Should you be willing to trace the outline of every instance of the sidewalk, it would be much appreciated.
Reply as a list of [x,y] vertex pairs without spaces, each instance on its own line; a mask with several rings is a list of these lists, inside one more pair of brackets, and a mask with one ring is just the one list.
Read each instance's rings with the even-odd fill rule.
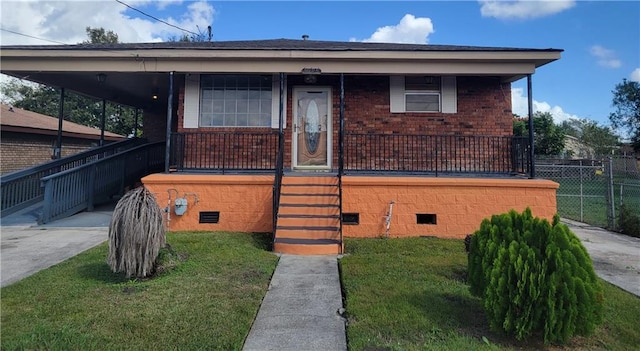
[[623,289],[640,297],[640,238],[633,237],[608,231],[604,229],[578,222],[566,219],[560,220],[566,224],[579,238],[587,250],[592,260],[597,275],[606,281],[618,286]]
[[333,351],[346,350],[345,322],[338,312],[342,307],[341,287],[336,256],[306,256],[282,255],[272,278],[270,286],[244,345],[243,351],[291,350],[300,351],[314,350]]

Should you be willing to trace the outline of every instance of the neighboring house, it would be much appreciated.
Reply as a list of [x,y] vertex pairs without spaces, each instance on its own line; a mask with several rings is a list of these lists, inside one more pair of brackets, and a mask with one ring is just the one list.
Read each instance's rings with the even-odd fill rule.
[[589,159],[595,157],[595,153],[594,148],[582,142],[576,137],[570,135],[566,135],[565,138],[564,152],[567,158],[576,159]]
[[[18,108],[5,104],[0,104],[0,119],[0,173],[5,174],[51,161],[57,137],[58,123],[58,118],[48,116]],[[100,140],[101,132],[97,129],[67,121],[63,121],[62,136],[62,157],[69,156],[97,146]],[[105,131],[104,139],[108,142],[125,139],[126,137]]]
[[144,135],[151,140],[167,140],[167,172],[147,176],[142,181],[156,196],[161,207],[171,209],[166,218],[170,230],[219,230],[275,233],[274,250],[292,253],[341,253],[343,236],[364,237],[435,236],[461,238],[477,229],[483,218],[512,209],[521,211],[530,206],[534,215],[550,219],[556,213],[555,182],[533,178],[528,138],[512,136],[511,83],[534,73],[537,68],[560,58],[561,50],[487,47],[313,41],[280,39],[230,42],[124,44],[2,47],[2,73],[60,86],[145,109]]

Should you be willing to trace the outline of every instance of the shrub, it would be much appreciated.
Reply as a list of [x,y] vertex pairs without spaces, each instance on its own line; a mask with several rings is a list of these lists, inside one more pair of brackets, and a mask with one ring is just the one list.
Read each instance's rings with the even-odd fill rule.
[[114,210],[112,220],[110,224],[108,237],[109,247],[107,260],[113,272],[124,272],[127,278],[132,277],[142,278],[153,274],[157,257],[160,249],[165,246],[165,231],[162,217],[163,213],[152,194],[142,186],[126,193],[118,202]]
[[575,335],[589,335],[602,320],[603,289],[594,271],[590,257],[578,238],[555,216],[553,222],[533,217],[529,208],[521,214],[513,211],[486,219],[481,224],[480,229],[472,235],[468,257],[468,277],[471,293],[482,298],[486,315],[493,330],[501,330],[521,340],[535,334],[541,333],[545,343],[557,342],[563,343]]
[[618,224],[621,232],[627,235],[636,237],[640,237],[640,215],[634,212],[630,206],[624,204],[619,207],[619,220]]

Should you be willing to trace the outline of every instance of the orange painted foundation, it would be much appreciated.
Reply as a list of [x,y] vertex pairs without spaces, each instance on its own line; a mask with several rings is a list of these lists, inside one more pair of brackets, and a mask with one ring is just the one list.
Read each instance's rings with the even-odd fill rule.
[[[421,236],[426,235],[451,238],[462,238],[478,229],[483,219],[513,209],[521,211],[530,206],[534,216],[551,220],[556,211],[556,191],[558,184],[549,180],[529,179],[497,179],[398,177],[343,177],[343,213],[359,213],[359,225],[343,225],[343,235],[347,237],[374,237],[386,235],[386,220],[391,201],[394,202],[389,230],[389,237]],[[417,214],[435,215],[435,224],[417,224]]]
[[[142,182],[147,189],[154,194],[161,208],[167,208],[169,193],[171,193],[171,211],[168,223],[169,231],[227,231],[250,232],[272,232],[273,228],[272,219],[272,193],[274,176],[266,175],[203,175],[170,173],[172,174],[153,174],[143,178]],[[187,198],[188,204],[185,214],[181,216],[176,215],[174,203],[176,197],[176,191],[168,189],[176,189],[179,196]],[[200,212],[214,212],[219,211],[219,223],[200,223]],[[195,195],[199,203],[195,204]]]
[[[386,235],[386,220],[390,202],[394,201],[389,233],[389,237],[402,237],[427,235],[450,238],[462,238],[478,229],[482,219],[514,209],[520,211],[530,206],[534,216],[551,219],[556,212],[556,191],[558,184],[552,181],[536,179],[493,179],[405,177],[343,176],[343,213],[358,213],[360,224],[352,225],[343,224],[343,236],[348,237],[377,237]],[[170,190],[172,199],[169,231],[215,231],[272,232],[272,197],[273,175],[203,175],[171,173],[150,175],[142,179],[145,186],[155,195],[162,209],[168,206],[169,189],[176,189],[181,198],[185,193],[198,195],[198,201],[196,205],[194,195],[187,195],[188,207],[185,215],[177,216],[174,212],[175,191]],[[199,223],[200,212],[219,211],[219,223]],[[435,219],[435,224],[417,224],[417,214],[426,215],[431,220]]]

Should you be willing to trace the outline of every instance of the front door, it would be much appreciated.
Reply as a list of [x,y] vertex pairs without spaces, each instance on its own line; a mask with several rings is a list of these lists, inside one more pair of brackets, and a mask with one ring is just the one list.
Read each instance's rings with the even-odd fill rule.
[[292,163],[294,170],[331,170],[332,147],[331,128],[331,87],[295,87],[293,94],[293,117]]

